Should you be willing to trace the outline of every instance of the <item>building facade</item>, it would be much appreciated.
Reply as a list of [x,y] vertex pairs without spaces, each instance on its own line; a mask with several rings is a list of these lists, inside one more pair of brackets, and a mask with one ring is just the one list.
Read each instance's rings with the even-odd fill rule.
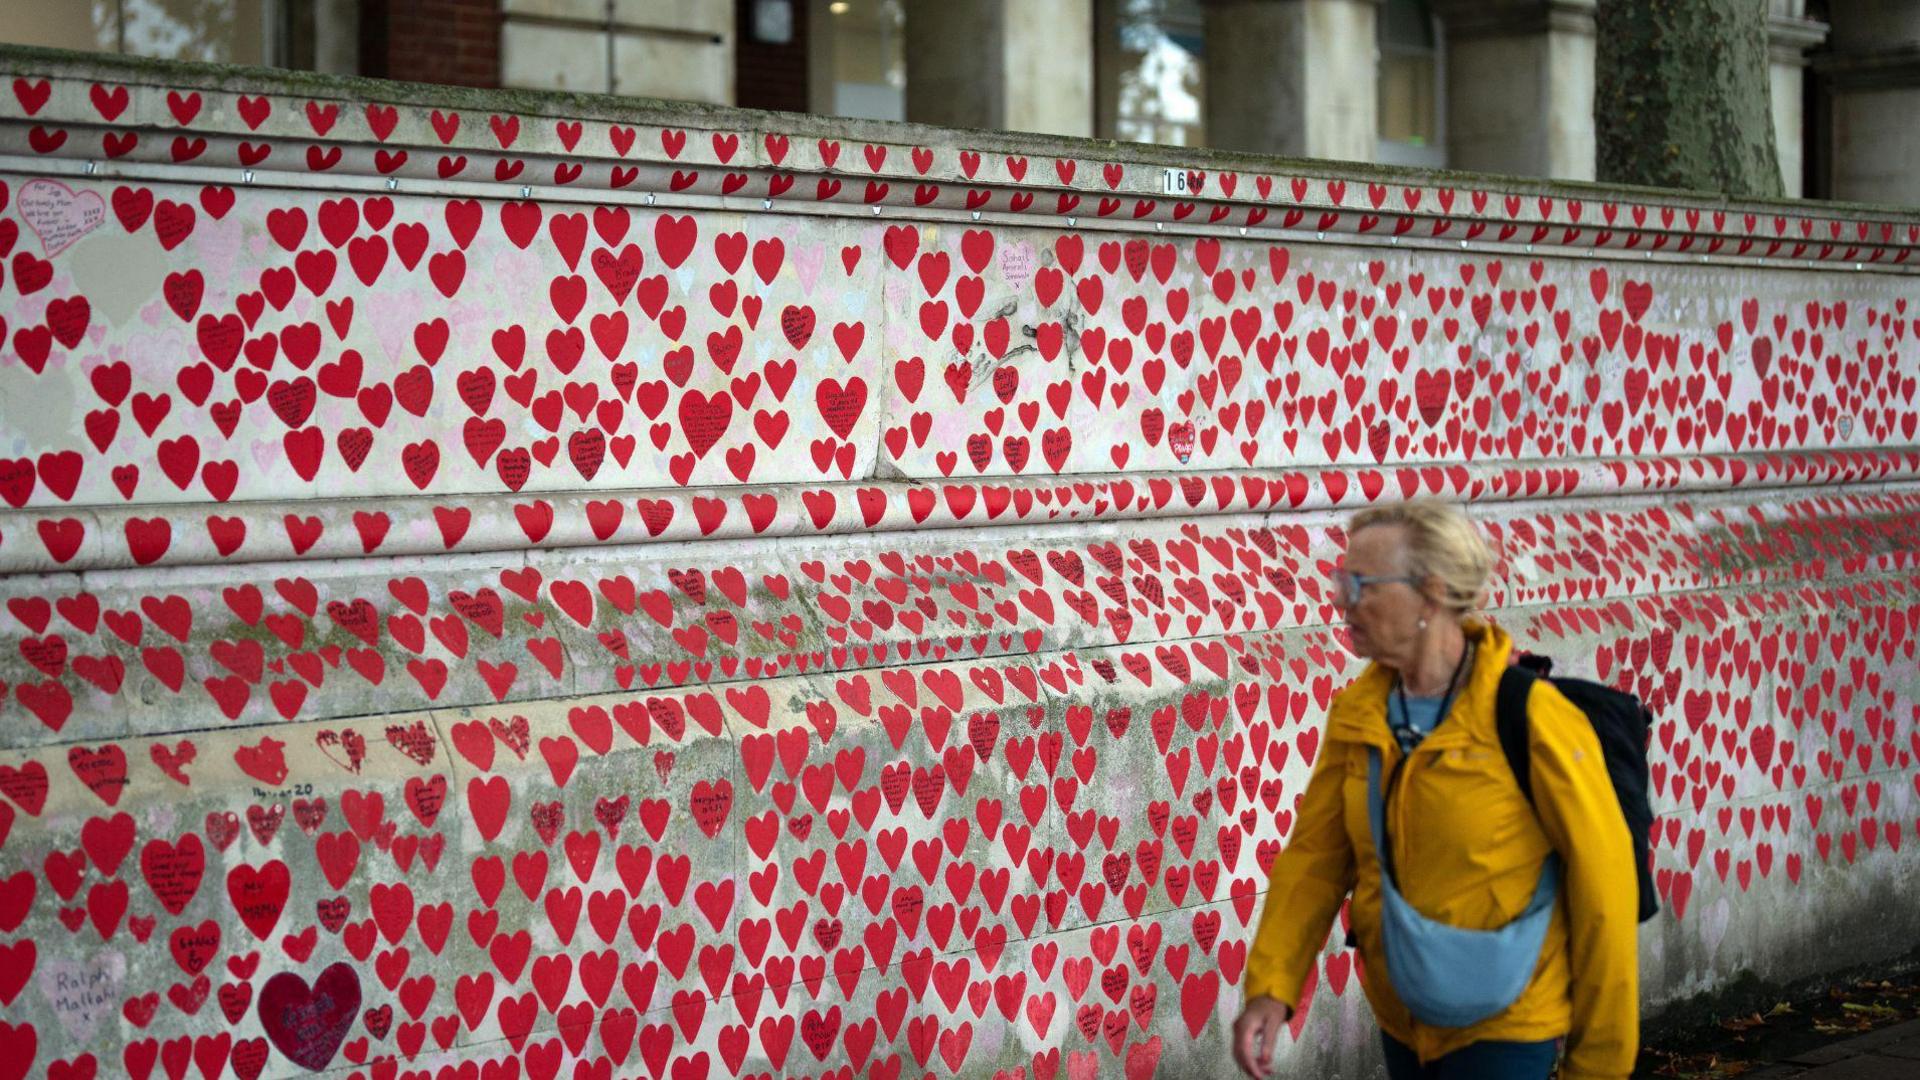
[[[1594,179],[1594,0],[250,0],[95,0],[71,4],[12,3],[0,8],[0,41],[112,52],[306,69],[426,82],[659,97],[780,110],[1580,180]],[[1789,196],[1903,204],[1920,203],[1920,134],[1908,119],[1920,101],[1920,5],[1902,0],[1766,0],[1772,53],[1771,98],[1784,190]]]

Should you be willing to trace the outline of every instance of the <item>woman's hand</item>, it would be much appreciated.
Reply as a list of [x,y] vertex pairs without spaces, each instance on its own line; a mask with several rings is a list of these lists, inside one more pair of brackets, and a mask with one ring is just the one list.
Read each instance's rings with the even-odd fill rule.
[[1269,996],[1261,996],[1247,1002],[1235,1023],[1234,1034],[1235,1059],[1244,1072],[1258,1080],[1268,1075],[1280,1031],[1289,1021],[1293,1011],[1291,1007]]

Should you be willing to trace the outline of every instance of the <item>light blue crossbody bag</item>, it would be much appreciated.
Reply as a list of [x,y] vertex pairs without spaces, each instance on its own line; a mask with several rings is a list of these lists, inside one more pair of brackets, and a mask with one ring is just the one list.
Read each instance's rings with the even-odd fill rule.
[[1559,893],[1560,861],[1556,852],[1548,855],[1531,902],[1513,922],[1492,931],[1457,928],[1424,917],[1401,895],[1395,882],[1388,851],[1381,780],[1381,753],[1369,747],[1368,792],[1371,833],[1380,867],[1382,935],[1388,976],[1397,995],[1419,1022],[1441,1027],[1463,1028],[1501,1013],[1517,999],[1531,980]]

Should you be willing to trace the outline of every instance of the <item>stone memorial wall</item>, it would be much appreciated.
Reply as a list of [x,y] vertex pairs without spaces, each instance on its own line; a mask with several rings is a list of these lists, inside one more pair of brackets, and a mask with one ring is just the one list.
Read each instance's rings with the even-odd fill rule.
[[[1665,911],[1641,930],[1648,1011],[1751,973],[1782,980],[1905,952],[1920,935],[1920,664],[1920,215],[1687,196],[575,97],[499,94],[12,50],[0,64],[0,1076],[244,1077],[1068,1077],[1223,1076],[1253,921],[1317,751],[1326,702],[1357,670],[1323,586],[1352,508],[1424,493],[1465,501],[1502,548],[1492,616],[1563,667],[1637,692],[1655,708],[1656,871]],[[1292,1075],[1365,1067],[1378,1053],[1357,963],[1334,934],[1280,1056]]]

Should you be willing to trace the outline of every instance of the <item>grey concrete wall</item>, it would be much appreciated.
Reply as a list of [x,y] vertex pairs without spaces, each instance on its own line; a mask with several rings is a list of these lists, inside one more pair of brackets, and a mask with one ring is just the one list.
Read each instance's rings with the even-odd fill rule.
[[[1351,508],[1424,491],[1466,501],[1503,545],[1493,613],[1521,639],[1654,705],[1663,915],[1641,931],[1649,1011],[1749,973],[1784,980],[1910,949],[1919,824],[1920,471],[1914,215],[1344,166],[577,97],[498,93],[0,52],[0,245],[7,245],[0,411],[0,1061],[21,1074],[392,1075],[475,1061],[532,1075],[1219,1075],[1265,877],[1317,751],[1326,700],[1356,671],[1321,586]],[[1295,1074],[1377,1071],[1373,1026],[1336,938],[1282,1058]]]
[[1870,52],[1896,45],[1920,42],[1920,12],[1899,0],[1832,0],[1828,6],[1832,25],[1831,42],[1836,49],[1849,52]]
[[1834,198],[1908,205],[1920,204],[1920,181],[1916,181],[1917,150],[1907,120],[1920,100],[1920,8],[1887,0],[1842,0],[1829,6],[1832,28],[1828,51],[1817,60],[1830,92],[1832,132],[1830,182]]
[[1920,106],[1920,86],[1865,86],[1835,95],[1833,106],[1834,172],[1833,181],[1836,197],[1883,201],[1892,204],[1910,204],[1920,197],[1920,188],[1914,181],[1916,161],[1920,151],[1910,144],[1911,118]]
[[[682,100],[730,104],[735,91],[735,5],[729,0],[628,0],[611,6],[603,0],[506,0],[500,34],[500,84],[509,88],[670,97]],[[797,10],[796,19],[806,18],[804,10]]]

